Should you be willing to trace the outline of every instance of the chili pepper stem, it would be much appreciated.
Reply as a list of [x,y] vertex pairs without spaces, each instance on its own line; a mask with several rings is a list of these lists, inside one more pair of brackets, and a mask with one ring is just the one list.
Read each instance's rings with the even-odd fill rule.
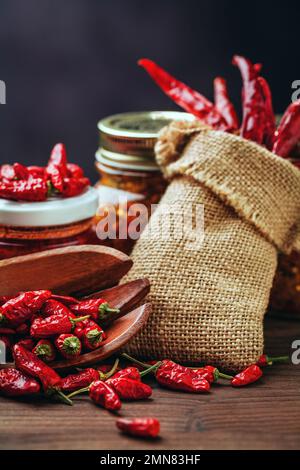
[[91,315],[87,315],[85,316],[84,316],[76,318],[70,318],[71,322],[75,324],[79,322],[81,322],[91,317],[89,316]]
[[73,403],[68,396],[66,396],[63,392],[59,390],[55,390],[55,395],[53,395],[59,399],[59,401],[60,401],[65,404],[71,406],[73,406]]
[[232,380],[233,378],[233,376],[222,373],[219,371],[218,370],[218,374],[219,378],[222,378],[228,380]]
[[78,394],[89,392],[89,387],[85,387],[75,391],[68,395],[67,396],[68,399],[73,398],[75,396],[80,395]]
[[270,363],[270,364],[279,363],[283,363],[288,362],[290,358],[288,357],[290,356],[276,356],[278,357],[267,356]]
[[147,369],[141,372],[140,375],[142,377],[143,377],[148,374],[152,372],[156,372],[156,370],[163,364],[161,363],[163,362],[159,361],[158,362]]
[[105,374],[101,373],[101,370],[100,373],[100,379],[102,380],[106,380],[115,374],[116,371],[118,367],[119,363],[119,359],[117,358],[114,363],[113,366],[110,371]]
[[122,357],[127,360],[136,364],[139,365],[145,369],[147,369],[149,368],[149,364],[142,362],[125,353],[122,353]]

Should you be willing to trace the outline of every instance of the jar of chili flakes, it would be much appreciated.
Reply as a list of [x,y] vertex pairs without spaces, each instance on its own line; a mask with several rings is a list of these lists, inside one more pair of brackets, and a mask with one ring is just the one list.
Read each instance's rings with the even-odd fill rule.
[[[129,253],[135,241],[127,235],[125,240],[120,236],[119,228],[125,218],[128,227],[133,217],[129,215],[131,206],[137,203],[142,204],[145,208],[145,218],[149,217],[151,205],[158,203],[166,187],[166,183],[155,160],[154,148],[159,131],[173,120],[195,120],[194,116],[187,113],[167,111],[155,111],[151,112],[139,112],[119,114],[105,118],[98,123],[98,128],[100,132],[100,147],[96,154],[96,167],[100,175],[100,180],[96,185],[99,195],[98,221],[102,220],[112,206],[117,211],[116,226],[116,239],[108,239],[104,243]],[[120,206],[120,200],[127,201]]]
[[44,250],[84,244],[89,243],[99,243],[92,228],[95,214],[98,206],[98,196],[97,191],[93,188],[89,188],[84,193],[79,196],[62,199],[53,197],[44,202],[17,202],[4,199],[0,199],[0,259],[4,259],[36,252]]

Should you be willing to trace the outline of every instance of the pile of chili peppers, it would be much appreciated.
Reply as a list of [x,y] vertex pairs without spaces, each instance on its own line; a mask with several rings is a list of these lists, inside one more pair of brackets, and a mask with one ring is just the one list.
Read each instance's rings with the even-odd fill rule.
[[[277,155],[284,158],[297,157],[297,148],[300,138],[300,99],[290,105],[289,104],[277,128],[272,103],[272,95],[267,80],[260,75],[262,64],[253,64],[245,57],[234,55],[232,62],[240,71],[243,83],[242,94],[242,121],[240,125],[234,106],[230,100],[226,80],[218,76],[214,81],[214,104],[202,95],[177,79],[149,59],[142,59],[138,62],[162,90],[177,104],[186,111],[194,115],[201,121],[217,130],[234,133],[263,146]],[[300,166],[300,156],[297,163],[297,158],[292,160],[296,166]]]
[[18,201],[35,202],[47,200],[48,197],[56,196],[64,198],[73,197],[81,194],[90,184],[89,179],[85,177],[81,167],[72,163],[68,163],[66,151],[64,144],[58,143],[54,147],[51,153],[50,158],[46,167],[34,166],[25,166],[19,163],[14,163],[13,165],[5,164],[0,167],[0,198]]
[[[121,359],[135,363],[124,368],[119,368],[119,359],[112,365],[106,365],[78,370],[72,374],[62,377],[51,367],[52,361],[59,357],[70,359],[76,357],[82,353],[101,347],[106,337],[103,329],[120,316],[120,310],[111,308],[103,298],[96,298],[79,300],[73,297],[56,295],[46,289],[21,293],[15,296],[0,296],[0,340],[14,360],[14,367],[3,368],[0,372],[0,394],[10,397],[38,396],[42,394],[49,399],[55,399],[69,405],[73,404],[72,399],[78,395],[86,393],[95,404],[109,411],[117,413],[125,402],[149,399],[152,395],[152,388],[142,380],[146,375],[153,374],[157,383],[164,388],[196,394],[208,393],[212,385],[220,379],[229,381],[233,387],[241,387],[257,381],[262,375],[262,367],[278,362],[287,362],[289,357],[280,357],[274,358],[264,355],[254,364],[234,376],[222,373],[215,367],[208,365],[197,368],[190,368],[176,363],[170,360],[154,361],[147,363],[140,362],[124,353]],[[156,438],[160,431],[160,422],[154,417],[143,417],[134,419],[120,418],[115,423],[122,432],[140,437]]]

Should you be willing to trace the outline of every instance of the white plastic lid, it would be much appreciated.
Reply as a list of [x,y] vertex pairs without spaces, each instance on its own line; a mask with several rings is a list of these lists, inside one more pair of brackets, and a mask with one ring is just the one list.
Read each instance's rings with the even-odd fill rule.
[[0,199],[0,224],[4,225],[24,227],[43,227],[69,224],[81,221],[95,216],[98,206],[98,193],[95,188],[90,187],[81,195],[69,198],[50,198],[44,202],[21,202],[11,201],[4,199]]

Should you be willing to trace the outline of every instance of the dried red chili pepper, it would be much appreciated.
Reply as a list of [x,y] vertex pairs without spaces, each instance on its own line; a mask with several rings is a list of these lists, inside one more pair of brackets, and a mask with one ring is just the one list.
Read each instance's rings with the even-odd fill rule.
[[77,357],[81,354],[81,349],[82,347],[79,338],[72,334],[62,334],[58,336],[59,337],[55,340],[55,344],[57,348],[63,357],[67,359],[71,359]]
[[191,113],[207,124],[219,130],[227,130],[228,126],[223,117],[211,102],[202,95],[174,77],[154,62],[145,58],[138,61],[138,64],[144,68],[156,83],[174,102],[187,111]]
[[142,400],[149,398],[152,394],[152,388],[148,385],[144,383],[139,380],[134,380],[129,378],[123,377],[112,377],[105,382],[112,387],[119,396],[121,400],[131,401]]
[[51,368],[38,358],[35,354],[16,344],[13,348],[13,355],[15,363],[16,368],[22,372],[28,375],[37,379],[41,382],[44,391],[46,395],[50,397],[53,396],[58,398],[65,403],[72,406],[71,400],[62,393],[60,389],[61,379],[59,375]]
[[77,178],[73,177],[66,177],[63,182],[64,186],[63,185],[62,196],[65,197],[73,197],[81,194],[90,184],[90,180],[86,177]]
[[29,173],[29,175],[33,177],[34,178],[40,178],[45,179],[46,175],[46,171],[44,167],[43,167],[32,165],[33,166],[28,166],[27,169]]
[[43,339],[38,342],[34,348],[32,348],[32,352],[45,362],[51,362],[55,360],[56,356],[56,351],[54,346],[52,342],[48,340],[44,339]]
[[17,344],[20,346],[21,346],[30,351],[32,351],[35,346],[35,345],[34,341],[30,338],[26,338],[26,339],[19,340]]
[[116,422],[116,426],[123,432],[132,436],[156,438],[159,434],[160,430],[160,422],[155,418],[144,417],[146,418],[118,418]]
[[33,338],[43,339],[55,336],[62,334],[67,334],[72,332],[75,327],[76,323],[80,322],[89,317],[90,316],[86,316],[78,318],[72,318],[72,314],[57,314],[44,318],[36,318],[33,322],[31,326],[30,333]]
[[117,308],[111,308],[105,299],[99,298],[96,299],[92,299],[80,301],[79,303],[70,306],[70,308],[74,313],[82,315],[89,315],[97,322],[102,322],[106,321],[111,318],[114,319],[121,311]]
[[236,375],[231,381],[231,385],[235,387],[238,387],[247,385],[257,381],[263,374],[262,370],[256,365],[252,365],[247,368]]
[[65,392],[73,392],[83,388],[89,387],[92,382],[99,380],[100,376],[99,371],[92,368],[87,368],[75,374],[68,375],[68,376],[62,379],[61,384],[61,390]]
[[4,181],[0,181],[0,198],[3,198],[17,201],[32,202],[39,202],[47,200],[48,187],[45,180],[40,178],[33,178],[28,180]]
[[142,376],[143,376],[143,373],[139,373],[141,372],[135,367],[127,367],[117,372],[116,372],[112,378],[115,379],[125,378],[130,379],[137,381],[140,381]]
[[272,151],[276,154],[284,158],[288,157],[300,139],[300,99],[290,105],[285,112],[275,133],[275,137],[273,146]]
[[282,356],[272,357],[265,354],[264,354],[262,355],[261,355],[256,364],[257,366],[262,367],[273,365],[275,363],[285,363],[289,362],[289,356]]
[[44,318],[49,317],[53,315],[61,315],[61,314],[73,316],[72,312],[71,312],[67,306],[57,300],[53,299],[51,295],[51,298],[45,302],[42,309],[40,313]]
[[258,79],[257,68],[247,59],[241,56],[235,55],[233,58],[232,63],[238,67],[241,73],[243,81],[243,90],[242,94],[243,102],[243,119],[240,131],[240,135],[245,138],[262,145],[265,132],[266,114],[265,102],[260,83]]
[[99,348],[101,344],[103,341],[103,331],[101,327],[97,325],[93,325],[95,326],[88,326],[83,330],[82,335],[82,341],[83,345],[86,350],[93,350]]
[[[77,323],[77,324],[74,330],[74,334],[81,340],[83,339],[83,335],[86,328],[89,327],[95,327],[99,328],[99,325],[94,321],[89,318],[85,320],[84,320],[81,322]],[[103,330],[102,331],[104,334]]]
[[27,180],[29,177],[29,173],[27,167],[19,163],[14,163],[13,166],[15,177],[18,180]]
[[113,411],[118,411],[121,407],[121,402],[118,394],[114,391],[112,387],[105,382],[101,381],[96,381],[91,384],[89,391],[89,396],[96,404],[101,406],[108,410]]
[[206,379],[210,384],[216,382],[220,378],[231,380],[233,377],[229,375],[220,372],[217,368],[213,366],[208,365],[201,368],[196,369],[192,369],[194,374],[199,378],[202,379]]
[[67,163],[67,176],[72,178],[76,178],[78,179],[84,177],[84,173],[82,168],[79,165],[71,163]]
[[235,130],[239,128],[239,124],[238,119],[233,103],[230,101],[228,93],[227,84],[225,79],[221,77],[216,77],[214,81],[214,99],[216,108],[223,117],[227,124],[230,129]]
[[59,143],[54,146],[51,152],[50,158],[46,170],[46,172],[49,177],[51,182],[53,186],[58,192],[62,193],[64,186],[64,179],[67,174],[67,162],[66,149],[63,143]]
[[7,324],[8,326],[15,327],[31,319],[33,315],[41,309],[43,305],[46,301],[51,296],[51,292],[47,290],[42,290],[38,291],[30,291],[23,293],[16,297],[8,301],[0,307],[0,323]]
[[270,151],[273,146],[275,135],[276,125],[276,121],[273,109],[272,94],[268,83],[264,77],[258,77],[258,81],[261,87],[262,94],[264,98],[265,104],[265,124],[264,137],[263,142]]
[[11,368],[8,368],[0,370],[0,394],[10,397],[15,397],[31,395],[38,394],[40,391],[40,386],[38,382],[33,378],[27,376],[19,370]]

